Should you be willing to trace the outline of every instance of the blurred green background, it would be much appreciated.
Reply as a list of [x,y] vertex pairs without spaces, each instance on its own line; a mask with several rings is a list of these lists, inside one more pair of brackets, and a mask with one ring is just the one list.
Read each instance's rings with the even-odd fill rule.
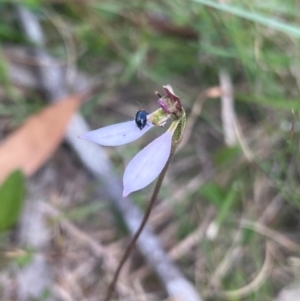
[[[21,5],[33,14],[42,27],[45,41],[43,48],[66,70],[65,79],[70,93],[75,91],[74,76],[79,72],[88,83],[101,79],[102,87],[80,110],[93,129],[134,118],[140,105],[151,111],[157,108],[155,91],[163,92],[162,85],[171,84],[176,94],[181,98],[191,125],[188,139],[175,157],[159,197],[160,202],[168,202],[173,211],[168,218],[154,226],[166,249],[170,250],[196,230],[210,211],[212,216],[201,238],[188,253],[176,260],[184,273],[195,285],[205,300],[274,300],[280,291],[298,279],[300,274],[299,164],[300,54],[300,2],[296,0],[235,1],[177,0],[120,1],[80,0],[8,1],[0,0],[0,137],[3,141],[29,117],[47,105],[46,96],[37,83],[20,85],[11,74],[11,65],[20,63],[28,69],[37,64],[17,54],[35,46],[24,33],[17,11]],[[63,144],[38,175],[25,181],[19,173],[13,174],[8,185],[0,190],[0,226],[0,240],[1,254],[0,291],[3,300],[15,300],[14,293],[8,293],[16,268],[30,263],[30,254],[35,251],[18,241],[17,217],[20,210],[20,200],[26,183],[28,192],[26,202],[36,196],[35,189],[39,189],[44,200],[59,208],[62,215],[90,235],[112,231],[109,238],[102,238],[105,244],[113,245],[122,250],[118,244],[126,234],[118,215],[111,211],[107,201],[99,204],[93,193],[96,184],[67,145]],[[73,241],[58,230],[58,221],[52,220],[48,227],[53,232],[52,243],[44,251],[51,261],[64,261],[69,269],[88,256],[84,252],[75,259]],[[222,74],[226,74],[233,86],[234,102],[238,133],[235,143],[229,145],[224,142],[224,124],[222,120],[222,92],[220,88]],[[106,150],[121,178],[125,163],[143,146],[162,131],[157,131],[129,146]],[[96,300],[102,273],[95,268],[89,284],[83,280],[77,281],[84,297],[79,297],[70,289],[71,300]],[[147,275],[142,281],[147,300],[163,300],[165,296],[154,275]],[[248,288],[264,265],[268,243],[272,261],[259,283]],[[151,192],[152,186],[132,196],[138,206],[144,209]],[[16,192],[14,210],[2,199],[8,186]],[[136,254],[138,263],[131,272],[146,264]],[[8,259],[7,255],[17,249],[24,251]],[[60,273],[60,267],[55,263],[55,276]],[[52,289],[38,300],[50,297]],[[54,277],[53,287],[61,282]],[[236,295],[225,294],[236,289]],[[51,173],[50,179],[40,175]],[[238,288],[248,289],[246,295]]]

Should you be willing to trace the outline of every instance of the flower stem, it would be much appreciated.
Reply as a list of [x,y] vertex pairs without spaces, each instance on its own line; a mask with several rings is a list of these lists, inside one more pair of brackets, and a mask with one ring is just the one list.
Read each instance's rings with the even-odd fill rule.
[[117,281],[121,270],[124,264],[132,252],[139,237],[141,233],[149,218],[151,211],[156,200],[162,184],[163,180],[165,176],[171,160],[175,152],[175,148],[172,148],[171,151],[169,158],[159,176],[154,189],[150,200],[146,211],[142,221],[137,231],[132,238],[123,255],[115,272],[112,280],[108,287],[106,295],[104,299],[104,301],[109,301],[114,290]]

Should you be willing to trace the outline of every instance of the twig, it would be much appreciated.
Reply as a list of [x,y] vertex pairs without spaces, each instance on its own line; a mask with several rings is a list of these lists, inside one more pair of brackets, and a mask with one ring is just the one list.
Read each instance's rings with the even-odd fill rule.
[[206,213],[203,221],[195,231],[194,231],[190,234],[176,246],[173,247],[168,253],[171,258],[175,260],[180,258],[185,255],[196,245],[200,242],[203,237],[208,226],[215,212],[215,210],[211,207],[209,207]]
[[[187,193],[191,194],[196,191],[205,183],[206,179],[202,174],[198,175],[197,175],[187,182],[188,183],[181,188],[176,191],[172,196],[172,204],[173,206],[179,203],[183,200],[184,200]],[[157,225],[162,222],[168,219],[173,213],[173,211],[170,205],[170,199],[165,199],[164,202],[158,204],[154,209],[154,214],[150,217],[151,223],[152,224]]]
[[85,246],[88,246],[89,248],[93,253],[95,257],[100,258],[104,257],[104,258],[109,256],[109,255],[104,247],[98,242],[97,242],[91,237],[79,229],[74,225],[62,217],[59,211],[44,201],[41,205],[46,214],[53,219],[57,219],[61,225],[64,230],[76,240],[76,242]]
[[276,299],[272,300],[275,301],[295,301],[299,299],[300,293],[300,285],[299,278],[297,281],[297,279],[292,283],[288,285],[289,286],[283,288],[279,293]]
[[20,5],[16,5],[16,9],[24,32],[28,39],[33,43],[37,45],[44,46],[45,44],[44,34],[40,28],[39,22],[35,16],[34,14],[33,14],[28,10],[24,8]]
[[227,71],[221,70],[219,74],[220,85],[222,90],[221,105],[221,111],[223,127],[224,134],[224,138],[226,145],[232,147],[238,144],[238,141],[246,157],[249,162],[253,162],[254,158],[253,154],[249,148],[243,136],[242,131],[238,122],[235,111],[234,104],[234,97],[233,88],[230,76]]
[[147,301],[150,299],[148,299],[144,290],[142,286],[140,281],[138,280],[134,282],[133,285],[139,296],[139,301]]
[[[89,249],[96,259],[102,258],[106,270],[111,274],[117,265],[117,260],[112,253],[105,248],[97,241],[92,237],[76,227],[76,226],[64,218],[63,218],[61,213],[55,208],[49,204],[45,202],[41,203],[42,208],[46,215],[53,219],[57,219],[64,230],[71,237],[79,244]],[[133,293],[129,291],[128,287],[126,287],[119,280],[117,289],[119,293],[128,294],[133,298]]]
[[270,273],[272,266],[272,264],[271,247],[269,242],[267,242],[266,247],[266,254],[264,263],[261,270],[260,271],[257,275],[250,283],[243,287],[235,290],[226,291],[222,291],[217,293],[212,296],[213,297],[221,298],[226,300],[239,299],[247,296],[258,290],[261,287],[268,277]]
[[242,237],[242,231],[240,228],[246,228],[251,229],[272,239],[277,242],[282,244],[287,247],[293,251],[300,250],[300,246],[286,238],[282,234],[278,233],[271,229],[263,225],[263,223],[267,223],[269,218],[271,218],[274,213],[274,209],[278,203],[280,199],[277,197],[272,200],[271,206],[264,210],[259,218],[259,222],[252,222],[246,219],[242,219],[239,224],[239,228],[235,234],[234,242],[227,252],[211,278],[210,285],[214,286],[216,287],[219,283],[220,279],[226,275],[231,267],[234,261],[241,257],[242,249],[241,243]]
[[[214,214],[214,210],[211,206],[207,211],[203,220],[200,225],[196,229],[177,245],[172,248],[168,253],[168,254],[172,260],[177,260],[181,258],[183,256],[188,254],[195,245],[199,244],[203,237],[208,225],[212,218]],[[142,279],[146,277],[149,273],[150,271],[148,266],[140,268],[131,275],[132,280],[137,278]]]
[[217,87],[212,87],[207,89],[199,94],[195,102],[194,103],[190,113],[187,119],[187,121],[185,129],[185,133],[183,139],[178,148],[178,150],[182,149],[190,139],[194,125],[196,121],[202,110],[202,108],[207,98],[215,98],[219,97],[222,93],[220,87],[215,86]]
[[219,72],[220,84],[222,90],[221,103],[221,111],[223,127],[225,143],[229,146],[233,146],[237,144],[237,139],[235,130],[236,118],[234,110],[233,89],[230,77],[226,71],[223,70]]
[[269,238],[273,240],[287,249],[288,249],[293,252],[300,252],[300,245],[296,243],[287,237],[287,236],[280,233],[260,223],[251,221],[244,218],[241,222],[241,227],[245,228],[250,229],[268,237]]
[[233,240],[233,241],[230,247],[226,252],[224,256],[211,277],[209,285],[209,287],[213,287],[215,290],[220,284],[220,279],[222,279],[226,274],[233,264],[235,262],[241,257],[242,251],[241,240],[242,242],[242,230],[238,229],[235,234]]

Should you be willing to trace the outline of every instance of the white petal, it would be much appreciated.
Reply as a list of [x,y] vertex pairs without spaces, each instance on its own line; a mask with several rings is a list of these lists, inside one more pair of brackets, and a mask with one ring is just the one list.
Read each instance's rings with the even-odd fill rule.
[[172,136],[173,132],[169,130],[153,141],[137,154],[128,164],[124,173],[123,180],[124,189],[123,194],[124,197],[131,193],[131,192],[139,190],[145,187],[155,180],[155,179],[160,173],[164,167],[169,157],[171,149]]
[[154,126],[149,122],[141,131],[137,126],[134,120],[132,121],[115,124],[92,131],[83,134],[78,137],[88,140],[104,146],[116,146],[126,144],[131,142],[139,138]]

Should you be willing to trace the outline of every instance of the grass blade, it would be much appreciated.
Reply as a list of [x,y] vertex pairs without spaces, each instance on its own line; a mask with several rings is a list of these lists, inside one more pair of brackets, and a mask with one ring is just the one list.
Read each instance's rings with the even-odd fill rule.
[[291,35],[296,37],[300,37],[300,28],[294,25],[288,24],[273,18],[255,12],[251,12],[239,7],[237,7],[230,5],[221,4],[205,0],[191,0],[193,1],[218,10],[229,13],[234,15],[266,26],[277,30]]

